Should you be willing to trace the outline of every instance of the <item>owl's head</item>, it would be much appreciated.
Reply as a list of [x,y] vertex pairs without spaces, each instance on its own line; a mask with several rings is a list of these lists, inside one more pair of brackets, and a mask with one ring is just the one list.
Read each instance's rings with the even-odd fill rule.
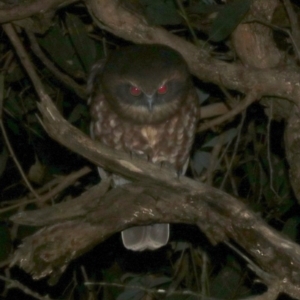
[[189,90],[191,86],[191,81],[187,65],[182,56],[174,50],[166,46],[154,44],[152,45],[136,45],[123,48],[115,51],[108,59],[104,65],[98,81],[100,86],[100,90],[104,93],[106,99],[113,110],[121,117],[134,123],[159,123],[165,121],[177,112],[186,99]]

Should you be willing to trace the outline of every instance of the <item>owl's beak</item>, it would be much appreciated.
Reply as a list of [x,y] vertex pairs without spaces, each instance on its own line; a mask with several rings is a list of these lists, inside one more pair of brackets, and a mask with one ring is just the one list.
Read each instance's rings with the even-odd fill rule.
[[148,108],[151,113],[153,110],[154,96],[155,95],[146,95],[147,98]]

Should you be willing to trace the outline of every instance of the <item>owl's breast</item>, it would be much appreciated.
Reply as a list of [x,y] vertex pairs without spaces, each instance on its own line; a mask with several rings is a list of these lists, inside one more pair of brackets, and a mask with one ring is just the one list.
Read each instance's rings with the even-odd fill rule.
[[155,148],[156,145],[158,141],[159,135],[158,129],[156,127],[148,125],[144,126],[142,126],[140,130],[142,136],[144,137],[148,144],[150,148]]
[[99,141],[110,147],[139,155],[155,163],[167,162],[174,166],[179,171],[187,161],[193,141],[198,111],[194,100],[189,102],[175,115],[164,122],[157,124],[135,124],[121,119],[117,114],[113,112],[105,102],[104,97],[97,97],[97,101],[93,101],[91,105],[92,126],[92,130],[94,138]]

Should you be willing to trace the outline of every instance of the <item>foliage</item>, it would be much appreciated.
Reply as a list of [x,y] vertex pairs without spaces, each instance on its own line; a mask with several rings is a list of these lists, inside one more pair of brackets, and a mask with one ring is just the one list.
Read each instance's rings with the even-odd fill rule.
[[[173,237],[169,246],[154,253],[127,253],[120,244],[118,234],[71,264],[55,287],[48,287],[45,282],[36,283],[16,267],[11,269],[10,278],[18,280],[31,289],[42,294],[50,294],[53,299],[112,299],[124,300],[135,299],[200,299],[221,298],[234,299],[251,295],[264,291],[264,287],[255,281],[255,276],[233,251],[221,245],[213,247],[197,228],[185,225],[178,225],[173,228]],[[300,220],[295,210],[296,204],[289,180],[288,170],[283,143],[283,122],[265,114],[263,105],[255,103],[240,115],[197,135],[194,146],[189,175],[243,199],[252,209],[263,216],[267,222],[297,241],[297,230]],[[81,4],[74,4],[57,11],[51,20],[31,17],[31,22],[17,22],[19,34],[37,69],[45,87],[66,119],[85,133],[89,131],[89,117],[86,97],[76,94],[76,84],[84,89],[89,71],[96,60],[104,57],[106,52],[130,43],[111,35],[95,26],[86,8]],[[35,190],[43,196],[72,172],[88,165],[95,169],[90,163],[52,141],[45,132],[38,116],[37,96],[29,79],[6,36],[2,33],[0,42],[2,77],[5,85],[1,87],[0,96],[5,99],[2,113],[5,130],[16,157]],[[233,46],[229,42],[230,35],[250,9],[251,1],[198,1],[140,0],[145,14],[153,24],[162,26],[177,33],[183,38],[208,44],[215,50],[211,53],[228,61],[235,61]],[[75,197],[98,181],[96,170],[55,194],[50,201],[38,203],[28,193],[28,189],[9,151],[7,142],[2,134],[0,141],[0,189],[1,193],[0,258],[3,263],[21,239],[37,229],[13,226],[6,220],[19,210],[51,205]],[[198,89],[209,95],[203,105],[207,106],[221,102],[229,106],[242,96],[236,93],[226,94],[217,86],[195,81]],[[53,62],[57,71],[72,78],[74,85],[61,79],[45,65],[45,61],[39,58],[28,37],[28,31],[35,34],[36,41],[48,60]],[[12,290],[8,292],[3,290],[4,294],[16,299],[20,292]],[[287,52],[291,45],[279,45]],[[42,23],[40,32],[34,29]],[[158,293],[161,288],[168,293]]]

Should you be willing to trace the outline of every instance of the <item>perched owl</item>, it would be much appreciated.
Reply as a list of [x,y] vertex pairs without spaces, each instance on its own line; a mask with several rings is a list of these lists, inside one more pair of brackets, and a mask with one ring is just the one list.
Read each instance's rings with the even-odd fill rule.
[[[154,163],[171,165],[178,174],[185,172],[189,158],[189,154],[194,138],[196,124],[199,111],[196,91],[192,83],[186,63],[180,54],[167,46],[154,44],[152,45],[136,45],[122,48],[112,53],[104,63],[100,62],[93,67],[88,84],[91,95],[90,102],[90,111],[92,120],[91,127],[91,134],[93,138],[112,148],[138,155]],[[153,225],[134,227],[122,231],[122,238],[124,246],[128,249],[138,251],[148,249],[153,250],[167,244],[169,236],[169,224],[155,224]],[[121,184],[118,179],[116,184]]]

